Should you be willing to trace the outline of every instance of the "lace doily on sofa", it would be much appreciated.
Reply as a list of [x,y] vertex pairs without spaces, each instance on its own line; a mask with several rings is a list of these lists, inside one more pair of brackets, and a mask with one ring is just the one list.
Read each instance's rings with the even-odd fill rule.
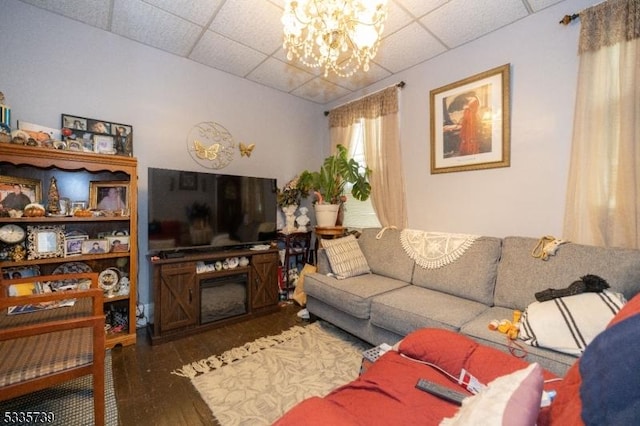
[[408,256],[423,268],[430,269],[435,269],[449,264],[461,257],[468,248],[472,246],[475,241],[479,236],[474,235],[431,232],[419,230],[403,229],[400,234],[400,239],[403,247]]

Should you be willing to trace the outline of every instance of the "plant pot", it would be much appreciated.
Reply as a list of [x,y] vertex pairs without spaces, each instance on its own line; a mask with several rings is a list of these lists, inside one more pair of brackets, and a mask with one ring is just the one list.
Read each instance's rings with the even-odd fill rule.
[[314,205],[316,217],[316,222],[317,226],[322,227],[331,227],[335,226],[337,218],[339,208],[339,204],[318,204]]

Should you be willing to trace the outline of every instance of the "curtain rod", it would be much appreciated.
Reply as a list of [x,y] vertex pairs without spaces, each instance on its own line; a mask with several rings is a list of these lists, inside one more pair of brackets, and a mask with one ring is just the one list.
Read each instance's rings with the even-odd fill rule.
[[[378,91],[372,93],[353,100],[348,102],[348,103],[357,101],[366,97],[382,91],[387,89],[389,87],[395,86],[399,88],[403,88],[406,84],[404,81],[400,81],[400,82],[394,85],[390,86],[387,87]],[[330,111],[324,111],[324,115],[327,116],[329,115]]]
[[560,24],[567,25],[574,20],[579,18],[579,13],[575,13],[571,15],[565,15],[559,22]]

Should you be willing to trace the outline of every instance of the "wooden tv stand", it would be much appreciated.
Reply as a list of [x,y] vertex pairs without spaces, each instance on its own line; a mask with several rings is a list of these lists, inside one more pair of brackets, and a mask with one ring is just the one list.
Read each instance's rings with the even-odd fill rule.
[[[250,249],[215,251],[200,253],[186,253],[180,257],[153,257],[151,261],[155,306],[153,322],[150,326],[151,340],[154,344],[182,337],[227,324],[244,320],[277,310],[279,290],[277,277],[279,260],[278,249],[272,249],[255,251]],[[222,319],[211,321],[201,317],[201,293],[203,286],[214,287],[217,279],[222,283],[230,277],[235,278],[241,283],[246,281],[246,304],[244,312]],[[223,262],[227,259],[246,257],[249,261],[249,265],[216,270],[211,267],[217,262]],[[204,272],[202,268],[203,263],[208,266]],[[197,270],[199,264],[201,269]]]

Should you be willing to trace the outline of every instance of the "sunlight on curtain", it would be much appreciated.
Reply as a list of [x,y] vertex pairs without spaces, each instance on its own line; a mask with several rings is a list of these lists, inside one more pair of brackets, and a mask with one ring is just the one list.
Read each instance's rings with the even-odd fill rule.
[[398,117],[398,86],[393,86],[359,100],[334,109],[329,114],[329,122],[332,148],[341,143],[350,150],[351,143],[356,126],[360,123],[363,134],[365,163],[372,171],[370,181],[372,188],[371,201],[377,217],[382,226],[389,226],[394,225],[404,229],[407,222],[406,206],[400,144]]
[[580,58],[572,147],[564,225],[564,237],[574,242],[605,246],[640,248],[640,87],[638,83],[640,70],[640,0],[611,0],[580,12],[581,29],[579,50]]

